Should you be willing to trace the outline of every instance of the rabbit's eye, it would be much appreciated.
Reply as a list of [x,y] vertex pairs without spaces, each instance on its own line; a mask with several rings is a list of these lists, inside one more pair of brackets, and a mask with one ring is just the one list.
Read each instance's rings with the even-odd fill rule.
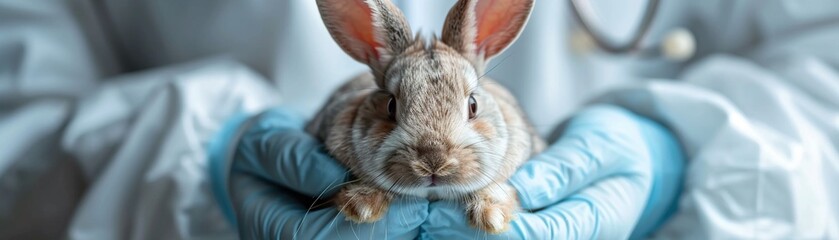
[[469,119],[473,119],[476,117],[477,107],[477,103],[475,98],[473,97],[475,96],[470,95],[468,102],[469,115]]
[[391,120],[395,120],[396,118],[395,113],[396,115],[396,102],[394,97],[392,96],[390,96],[390,97],[387,104],[387,109],[388,115]]

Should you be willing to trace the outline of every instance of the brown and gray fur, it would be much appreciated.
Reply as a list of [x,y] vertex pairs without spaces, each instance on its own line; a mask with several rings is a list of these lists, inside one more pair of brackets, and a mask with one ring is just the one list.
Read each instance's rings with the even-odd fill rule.
[[[518,166],[545,146],[535,133],[511,94],[500,85],[483,75],[486,63],[513,42],[525,24],[533,4],[533,0],[508,0],[498,6],[475,0],[460,0],[449,13],[441,40],[434,38],[427,41],[413,35],[399,10],[386,0],[318,0],[318,6],[327,28],[341,48],[355,59],[370,66],[371,72],[356,77],[337,90],[306,129],[325,142],[328,151],[360,180],[345,186],[334,199],[340,210],[351,220],[359,222],[373,222],[382,217],[395,194],[405,194],[431,198],[460,199],[466,204],[468,218],[474,226],[492,233],[504,232],[515,215],[519,204],[515,190],[506,182]],[[501,21],[485,20],[478,13],[495,13],[495,7],[504,7]],[[469,117],[469,97],[474,97],[478,105],[476,115]],[[394,117],[389,116],[387,104],[392,96],[397,106]]]

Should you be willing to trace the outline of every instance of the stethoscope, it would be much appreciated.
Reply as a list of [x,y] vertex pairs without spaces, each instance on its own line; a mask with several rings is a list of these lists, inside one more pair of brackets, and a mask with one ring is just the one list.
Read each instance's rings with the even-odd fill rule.
[[689,59],[693,56],[695,49],[695,40],[693,34],[685,28],[678,28],[670,31],[665,36],[655,47],[642,48],[640,44],[648,34],[649,29],[658,9],[659,0],[649,0],[637,29],[627,42],[617,43],[613,41],[609,41],[591,26],[589,21],[591,17],[585,14],[591,12],[590,9],[582,9],[590,7],[582,0],[569,0],[569,4],[575,18],[579,24],[582,31],[578,31],[573,34],[571,43],[574,49],[581,52],[593,52],[595,46],[602,51],[611,54],[631,54],[646,57],[661,57],[673,61],[684,61]]

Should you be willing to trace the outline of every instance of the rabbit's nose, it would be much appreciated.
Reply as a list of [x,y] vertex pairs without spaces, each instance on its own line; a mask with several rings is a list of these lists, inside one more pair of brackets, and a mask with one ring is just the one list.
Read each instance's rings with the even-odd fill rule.
[[454,158],[448,151],[449,147],[445,145],[440,141],[428,140],[430,141],[423,141],[414,148],[416,159],[411,163],[411,167],[417,176],[426,177],[432,176],[441,177],[455,173],[458,166],[458,159]]
[[447,176],[453,174],[457,171],[459,164],[457,159],[451,158],[447,158],[446,160],[433,162],[421,160],[417,161],[412,161],[410,165],[412,170],[415,175],[422,177],[442,177]]
[[413,161],[409,164],[414,174],[420,177],[428,177],[433,175],[434,174],[434,170],[427,164],[423,161]]
[[458,160],[454,158],[446,158],[446,160],[436,166],[436,168],[433,174],[439,176],[445,176],[450,175],[456,172],[458,167]]

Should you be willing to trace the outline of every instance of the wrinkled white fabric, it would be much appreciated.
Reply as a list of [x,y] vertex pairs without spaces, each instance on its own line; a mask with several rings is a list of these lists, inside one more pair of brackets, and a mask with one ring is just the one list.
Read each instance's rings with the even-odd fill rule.
[[[839,102],[835,99],[819,99],[817,94],[800,88],[816,82],[839,80],[834,73],[804,80],[785,78],[742,59],[730,57],[713,57],[690,69],[685,75],[686,83],[655,82],[614,91],[599,100],[621,105],[665,123],[677,132],[684,145],[691,162],[686,179],[679,212],[657,235],[662,239],[833,239],[839,237],[839,197],[833,185],[839,178]],[[790,71],[813,74],[825,68],[822,62],[806,60]],[[831,91],[839,91],[834,85]]]
[[[229,239],[235,237],[212,196],[207,177],[207,145],[217,129],[233,113],[254,113],[278,103],[279,98],[269,85],[260,77],[241,65],[234,62],[220,60],[195,63],[131,75],[112,80],[97,91],[82,100],[62,139],[63,148],[77,157],[85,176],[96,180],[78,207],[68,233],[70,239],[169,239],[173,238],[216,239]],[[124,111],[101,111],[97,109],[124,109]]]
[[[0,1],[0,143],[0,239],[30,237],[84,239],[178,239],[235,238],[235,233],[224,221],[207,188],[204,152],[207,142],[222,121],[236,112],[256,112],[280,101],[305,114],[312,114],[335,86],[366,68],[346,56],[331,40],[320,19],[313,1],[187,1],[149,0],[62,1],[34,0],[30,1]],[[673,62],[655,58],[573,52],[568,37],[576,29],[564,1],[538,1],[530,21],[516,44],[492,62],[489,74],[511,90],[542,134],[550,131],[569,114],[592,99],[618,104],[668,124],[682,140],[690,159],[680,210],[658,235],[662,238],[717,239],[746,238],[839,238],[839,191],[831,185],[839,180],[839,112],[839,50],[835,49],[839,38],[839,2],[783,0],[693,1],[663,1],[644,46],[653,47],[672,27],[687,27],[697,38],[697,55],[689,62]],[[416,32],[439,33],[452,1],[395,0]],[[200,61],[220,54],[227,58]]]

